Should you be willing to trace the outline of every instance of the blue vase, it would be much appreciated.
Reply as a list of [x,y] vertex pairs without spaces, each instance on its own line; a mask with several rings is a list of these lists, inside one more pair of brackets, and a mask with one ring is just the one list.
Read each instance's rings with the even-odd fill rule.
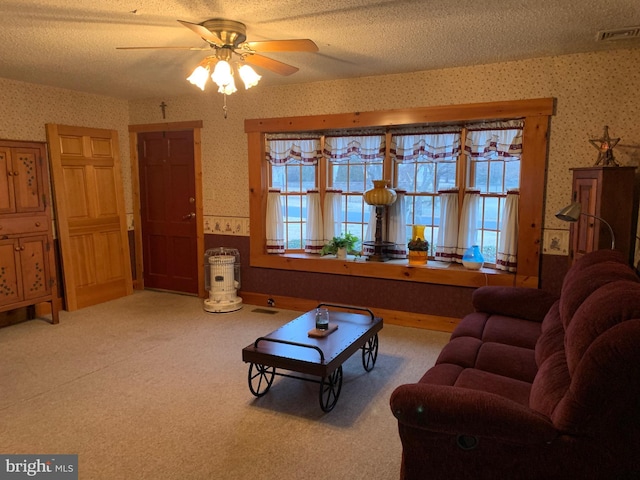
[[465,268],[473,270],[478,270],[482,267],[484,262],[484,258],[480,250],[478,245],[474,245],[466,250],[462,258],[462,263]]

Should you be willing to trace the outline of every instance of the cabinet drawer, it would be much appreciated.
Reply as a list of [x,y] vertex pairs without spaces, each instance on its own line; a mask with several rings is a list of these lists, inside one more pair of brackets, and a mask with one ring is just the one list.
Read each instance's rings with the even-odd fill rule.
[[44,216],[34,216],[6,219],[0,219],[0,236],[13,234],[39,232],[47,232],[50,226],[49,225],[47,217],[43,215]]

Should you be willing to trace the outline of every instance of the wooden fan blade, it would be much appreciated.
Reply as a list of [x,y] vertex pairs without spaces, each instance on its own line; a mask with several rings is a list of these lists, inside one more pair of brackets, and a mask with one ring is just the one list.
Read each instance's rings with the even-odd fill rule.
[[116,47],[116,49],[125,50],[132,50],[155,49],[165,49],[184,50],[201,51],[205,51],[211,50],[212,47],[192,47],[170,46],[165,46],[161,47]]
[[256,54],[248,55],[244,57],[245,62],[257,66],[261,67],[274,72],[281,75],[287,76],[292,74],[298,71],[298,68],[273,59]]
[[220,38],[205,27],[201,25],[179,20],[177,21],[194,32],[204,39],[218,46],[222,46],[224,43]]
[[264,41],[246,42],[240,46],[247,45],[250,50],[261,52],[292,52],[296,51],[303,52],[318,52],[318,47],[311,39],[293,39],[291,40],[278,40]]

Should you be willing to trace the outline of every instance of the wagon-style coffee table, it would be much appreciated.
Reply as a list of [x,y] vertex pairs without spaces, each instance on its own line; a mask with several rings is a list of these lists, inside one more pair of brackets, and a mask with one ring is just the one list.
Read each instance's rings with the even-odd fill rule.
[[[245,363],[250,363],[248,374],[249,390],[257,397],[265,395],[273,384],[275,375],[320,383],[319,398],[321,409],[327,413],[335,407],[340,393],[343,379],[342,364],[358,350],[362,349],[362,361],[365,371],[371,371],[376,363],[378,348],[378,332],[383,328],[383,319],[375,316],[369,309],[351,306],[322,303],[317,307],[330,307],[330,327],[338,328],[323,337],[310,336],[315,334],[315,309],[300,316],[264,337],[260,337],[242,350],[242,358]],[[276,368],[321,378],[319,380],[276,371]]]

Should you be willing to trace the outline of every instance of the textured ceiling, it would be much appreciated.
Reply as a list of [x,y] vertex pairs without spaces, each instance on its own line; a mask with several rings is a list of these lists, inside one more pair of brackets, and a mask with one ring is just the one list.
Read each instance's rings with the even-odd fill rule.
[[119,46],[206,46],[205,42],[175,20],[179,19],[195,23],[219,17],[246,23],[248,40],[310,38],[319,46],[319,53],[272,53],[270,57],[299,67],[300,71],[286,78],[263,70],[261,85],[275,85],[418,71],[618,48],[640,48],[640,39],[596,43],[597,31],[640,25],[640,0],[363,0],[102,0],[0,0],[0,77],[129,99],[187,94],[197,90],[184,79],[208,52],[181,50],[115,50]]

